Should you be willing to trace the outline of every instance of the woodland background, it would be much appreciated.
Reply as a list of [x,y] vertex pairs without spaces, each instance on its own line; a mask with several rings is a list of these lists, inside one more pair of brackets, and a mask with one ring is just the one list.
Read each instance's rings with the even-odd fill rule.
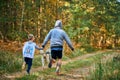
[[[36,42],[41,43],[42,43],[46,35],[49,31],[51,29],[54,27],[54,24],[57,19],[61,19],[63,23],[63,28],[70,37],[70,38],[73,43],[75,48],[83,48],[87,50],[88,48],[92,50],[95,49],[104,49],[108,48],[110,49],[115,48],[119,48],[120,46],[120,2],[119,2],[115,0],[1,0],[0,3],[0,49],[7,49],[16,50],[15,45],[19,48],[22,43],[27,40],[27,34],[31,33],[35,35],[36,39]],[[11,45],[12,46],[14,47],[12,49]]]
[[[47,79],[56,80],[120,80],[120,0],[0,0],[0,80],[49,80]],[[63,75],[61,76],[55,76],[54,72],[55,68],[50,69],[46,68],[46,69],[43,70],[41,62],[41,55],[37,52],[35,52],[35,56],[33,62],[32,71],[30,76],[25,74],[23,70],[21,70],[21,66],[23,62],[22,49],[24,42],[27,41],[27,35],[30,33],[34,34],[36,38],[35,41],[40,47],[45,37],[50,30],[50,29],[54,28],[55,21],[59,19],[62,20],[63,26],[63,30],[65,30],[72,42],[75,49],[74,52],[70,50],[66,43],[64,45],[64,51],[65,55],[63,57],[62,71]],[[44,50],[45,52],[47,48],[49,48],[49,43],[48,43]],[[47,63],[46,66],[47,67]]]

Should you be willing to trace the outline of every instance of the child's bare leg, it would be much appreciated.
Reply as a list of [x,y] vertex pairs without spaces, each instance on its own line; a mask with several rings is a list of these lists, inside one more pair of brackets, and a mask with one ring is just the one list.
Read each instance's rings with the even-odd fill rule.
[[22,65],[22,70],[24,70],[26,65],[26,64],[25,60]]

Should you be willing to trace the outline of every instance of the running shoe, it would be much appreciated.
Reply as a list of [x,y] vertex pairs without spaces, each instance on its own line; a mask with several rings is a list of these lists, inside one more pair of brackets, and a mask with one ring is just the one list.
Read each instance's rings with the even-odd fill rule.
[[59,67],[57,67],[56,70],[56,74],[59,75],[60,74]]
[[48,65],[49,68],[53,67],[52,66],[52,61],[51,59]]

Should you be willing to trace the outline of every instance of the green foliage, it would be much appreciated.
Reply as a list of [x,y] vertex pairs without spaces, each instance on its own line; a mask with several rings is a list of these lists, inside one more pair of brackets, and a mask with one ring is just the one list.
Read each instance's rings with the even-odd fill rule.
[[[100,62],[101,58],[105,56],[104,55],[112,54],[114,52],[107,52],[100,54],[96,54],[95,56],[89,57],[85,59],[83,59],[73,62],[71,62],[66,65],[64,65],[62,69],[67,72],[71,70],[72,69],[86,66],[89,66],[93,63]],[[87,63],[87,64],[86,65],[86,63]]]
[[[62,19],[63,25],[64,27],[63,27],[70,37],[74,41],[78,43],[82,43],[82,46],[90,44],[92,44],[95,46],[99,46],[96,44],[101,43],[102,45],[102,42],[107,42],[108,39],[113,41],[114,42],[109,44],[117,44],[119,43],[115,43],[112,39],[114,38],[111,36],[115,35],[116,42],[117,41],[119,41],[120,33],[120,26],[119,28],[120,22],[120,15],[119,17],[120,11],[120,3],[115,0],[94,0],[90,1],[84,0],[58,0],[26,0],[18,0],[6,1],[2,0],[0,4],[0,30],[0,36],[2,36],[1,40],[2,38],[5,42],[5,39],[14,40],[18,40],[23,41],[21,40],[26,39],[26,34],[31,33],[32,33],[39,38],[41,43],[44,39],[44,38],[51,28],[53,28],[55,20],[58,19]],[[100,42],[100,37],[103,37],[102,41]],[[114,45],[117,47],[120,45]],[[106,46],[107,43],[105,43]],[[100,29],[103,28],[102,30]]]
[[[77,68],[75,69],[80,68],[87,66],[91,66],[90,65],[96,62],[99,62],[102,57],[104,57],[104,55],[112,54],[114,52],[109,51],[104,53],[98,54],[97,54],[94,56],[87,57],[86,59],[82,59],[77,61],[71,62],[70,62],[67,64],[62,66],[61,68],[62,72],[64,72],[66,74],[71,73],[71,70],[75,70],[73,69]],[[30,78],[30,80],[32,79],[33,80],[42,79],[46,80],[50,79],[54,79],[57,80],[57,77],[61,77],[59,76],[55,76],[55,72],[54,74],[55,68],[54,67],[50,69],[49,68],[47,69],[41,70],[43,71],[36,72],[30,75],[26,75],[20,78],[17,78],[17,80],[25,80]],[[77,50],[77,55],[79,53]],[[75,52],[74,54],[76,54]]]
[[36,75],[25,75],[25,76],[21,78],[17,78],[16,80],[37,80]]
[[120,61],[120,55],[119,55],[115,57],[113,57],[113,60],[106,63],[105,64],[100,62],[96,64],[96,68],[95,72],[93,72],[92,76],[91,74],[89,80],[119,80],[120,78],[119,74],[120,76],[120,64],[119,59]]
[[35,67],[42,66],[41,59],[41,55],[39,54],[37,55],[36,55],[34,60],[33,61],[33,67]]
[[8,40],[14,40],[12,41],[18,40],[16,41],[21,41],[25,39],[27,39],[27,33],[23,32],[15,31],[10,33],[6,36],[10,39]]
[[83,44],[85,45],[81,46],[81,48],[85,48],[85,51],[89,53],[99,50],[96,48],[95,48],[88,44]]
[[[104,41],[106,41],[106,39],[112,39],[112,35],[117,35],[115,36],[118,41],[119,34],[120,30],[119,32],[119,24],[120,20],[118,16],[119,16],[120,10],[119,12],[120,6],[119,8],[120,4],[115,0],[107,0],[109,1],[103,0],[97,0],[89,1],[89,2],[85,0],[83,1],[84,0],[79,1],[77,0],[73,0],[75,1],[70,1],[70,6],[69,11],[70,11],[72,15],[70,19],[69,26],[70,27],[65,29],[68,33],[73,40],[74,38],[74,41],[82,43],[82,46],[90,44],[90,43],[90,39],[94,37],[93,36],[95,37],[93,41],[94,42],[91,42],[93,44],[96,46],[98,46],[94,43],[95,41],[99,42],[99,39],[96,38],[100,38],[98,37],[102,36],[106,35],[106,37],[104,37]],[[84,31],[85,26],[86,27],[88,28],[87,31]],[[102,32],[101,27],[105,27],[103,31]],[[100,35],[97,35],[98,34]]]
[[78,56],[80,56],[84,54],[84,52],[79,49],[77,49],[69,55],[67,56],[71,59],[72,58],[74,58]]
[[9,73],[13,72],[20,71],[21,67],[21,62],[23,61],[19,60],[21,58],[15,56],[21,56],[19,55],[14,56],[16,55],[10,52],[4,51],[0,51],[0,64],[1,62],[0,69],[0,74]]

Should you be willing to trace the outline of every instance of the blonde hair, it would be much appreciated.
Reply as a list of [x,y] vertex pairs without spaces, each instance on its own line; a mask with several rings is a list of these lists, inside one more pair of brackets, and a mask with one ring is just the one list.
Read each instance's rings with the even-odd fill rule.
[[33,34],[28,34],[28,40],[30,40],[35,36]]

